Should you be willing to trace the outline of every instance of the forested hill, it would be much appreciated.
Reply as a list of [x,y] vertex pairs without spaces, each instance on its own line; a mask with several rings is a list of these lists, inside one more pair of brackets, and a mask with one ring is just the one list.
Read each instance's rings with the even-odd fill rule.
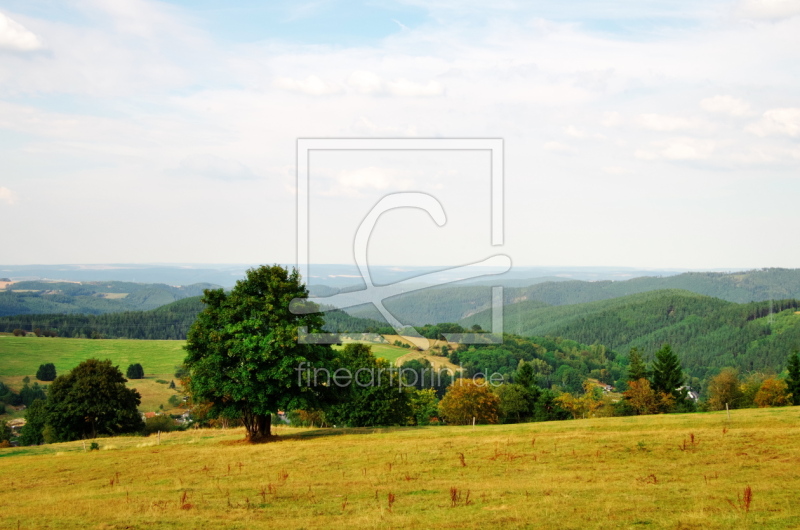
[[[780,269],[775,268],[736,273],[688,273],[665,277],[644,277],[621,281],[549,281],[523,287],[504,287],[504,300],[506,306],[525,301],[536,302],[538,306],[551,305],[557,306],[580,304],[603,300],[608,300],[633,294],[668,289],[680,289],[737,303],[795,298],[800,298],[800,269]],[[401,322],[412,325],[420,325],[444,322],[455,322],[489,308],[491,303],[491,286],[484,284],[430,288],[390,298],[383,303]],[[359,317],[378,319],[378,312],[372,308],[360,309],[350,312]]]
[[[58,337],[99,338],[119,338],[157,340],[183,340],[197,315],[204,307],[200,296],[183,299],[148,311],[131,311],[96,315],[74,314],[34,314],[0,317],[0,332],[12,332],[16,329],[22,329],[26,331],[53,331]],[[392,333],[385,323],[353,317],[341,311],[327,311],[325,315],[325,330],[332,332],[351,332]]]
[[201,283],[185,286],[172,286],[164,284],[149,284],[126,282],[64,282],[27,281],[10,284],[6,289],[0,290],[0,316],[35,314],[61,314],[78,313],[93,315],[115,312],[150,310],[186,298],[201,295],[205,289],[218,287],[211,284]]
[[[790,352],[800,348],[800,301],[795,299],[739,304],[680,290],[667,290],[631,295],[615,299],[565,306],[540,307],[539,302],[523,302],[504,307],[504,332],[527,336],[558,336],[588,344],[599,343],[625,355],[632,346],[652,353],[665,343],[670,343],[681,358],[684,368],[694,376],[701,378],[715,373],[721,368],[731,366],[743,370],[781,371]],[[478,323],[487,330],[490,326],[491,314],[488,310],[460,321],[465,327]]]

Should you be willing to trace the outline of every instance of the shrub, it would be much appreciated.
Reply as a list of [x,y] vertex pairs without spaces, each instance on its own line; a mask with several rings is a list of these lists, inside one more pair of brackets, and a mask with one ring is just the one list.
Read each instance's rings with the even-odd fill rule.
[[13,333],[14,336],[20,336],[24,337],[27,336],[27,332],[24,330],[17,328],[18,329],[14,329],[12,333]]
[[126,373],[126,377],[129,379],[144,379],[144,371],[142,366],[139,362],[128,366]]
[[169,415],[164,414],[145,419],[144,435],[149,435],[159,431],[166,432],[173,431],[176,427],[176,422]]
[[38,369],[36,374],[36,378],[41,381],[52,381],[56,379],[56,369],[53,363],[48,363],[44,364],[41,364]]

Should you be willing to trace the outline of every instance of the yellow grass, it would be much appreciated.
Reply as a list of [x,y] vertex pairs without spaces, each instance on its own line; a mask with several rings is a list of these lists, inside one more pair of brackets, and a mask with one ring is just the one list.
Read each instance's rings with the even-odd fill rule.
[[422,352],[418,352],[412,351],[396,359],[395,364],[399,366],[408,361],[415,359],[424,359],[431,363],[434,370],[446,369],[451,373],[457,373],[461,371],[461,367],[450,362],[446,357],[431,355],[427,355]]
[[[100,439],[101,451],[84,452],[81,442],[21,449],[1,449],[0,528],[315,528],[319,527],[584,528],[790,528],[800,526],[800,443],[800,408],[732,411],[730,422],[723,413],[599,419],[501,426],[407,428],[341,432],[280,428],[282,442],[251,446],[238,443],[243,431],[200,430],[164,435],[159,446],[155,437]],[[742,496],[748,486],[752,488],[752,502],[747,512]]]

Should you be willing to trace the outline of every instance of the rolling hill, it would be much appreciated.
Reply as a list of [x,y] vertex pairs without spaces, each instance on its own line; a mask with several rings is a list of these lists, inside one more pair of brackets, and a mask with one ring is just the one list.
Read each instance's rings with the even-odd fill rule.
[[211,284],[201,283],[184,286],[172,286],[164,284],[149,284],[126,282],[70,282],[25,281],[12,283],[0,292],[0,316],[9,316],[31,314],[65,314],[76,313],[95,315],[117,312],[150,310],[186,298],[201,295],[205,289],[218,287]]
[[[800,300],[793,299],[739,304],[680,290],[663,290],[574,305],[542,307],[536,302],[523,302],[504,307],[504,332],[526,336],[558,336],[588,344],[599,343],[625,355],[632,346],[651,353],[665,343],[670,343],[681,358],[685,370],[701,379],[730,365],[741,370],[781,371],[788,355],[795,349],[800,349]],[[488,329],[491,317],[488,310],[460,321],[466,327],[476,323]]]
[[[531,284],[525,287],[504,287],[504,304],[508,306],[521,302],[537,303],[539,307],[547,305],[556,306],[572,305],[617,298],[634,294],[669,289],[679,289],[735,303],[800,298],[800,269],[781,269],[774,268],[735,273],[695,272],[663,277],[643,277],[622,281],[554,281],[538,282],[534,279],[530,280]],[[416,326],[435,323],[459,321],[489,308],[491,304],[491,287],[488,282],[479,285],[432,287],[387,299],[384,304],[401,322]],[[378,312],[372,307],[359,307],[347,311],[358,317],[380,319]]]

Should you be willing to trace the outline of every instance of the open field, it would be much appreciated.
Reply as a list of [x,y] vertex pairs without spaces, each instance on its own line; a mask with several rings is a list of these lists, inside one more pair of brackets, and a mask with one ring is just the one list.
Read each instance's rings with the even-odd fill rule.
[[50,362],[54,363],[58,374],[66,373],[83,361],[90,358],[109,359],[125,373],[129,364],[141,363],[145,371],[145,380],[128,380],[128,386],[137,389],[142,396],[141,411],[156,411],[161,404],[169,410],[168,399],[175,391],[169,389],[167,384],[157,383],[156,380],[174,380],[175,366],[181,364],[185,356],[183,349],[184,341],[154,341],[111,339],[94,340],[86,339],[0,336],[0,380],[18,391],[22,387],[22,379],[28,375],[33,382],[39,365]]
[[[155,380],[174,380],[175,366],[181,364],[185,356],[183,349],[184,341],[133,340],[117,339],[86,339],[30,337],[16,337],[9,335],[0,335],[0,380],[18,391],[22,387],[22,379],[28,375],[33,382],[39,365],[50,362],[54,362],[58,374],[65,373],[88,358],[109,359],[124,372],[131,363],[141,363],[145,371],[146,379],[129,381],[127,386],[138,389],[142,397],[141,411],[154,411],[162,404],[167,408],[167,399],[176,392]],[[373,354],[393,362],[398,358],[409,353],[409,349],[386,344],[371,344]]]
[[0,377],[13,376],[34,376],[40,364],[51,362],[55,364],[58,373],[65,373],[88,358],[109,359],[124,371],[129,364],[141,363],[147,376],[169,374],[173,374],[176,366],[184,360],[185,353],[182,349],[185,341],[135,340],[113,339],[86,339],[0,336]]
[[[0,449],[0,474],[8,479],[0,494],[0,527],[118,528],[427,527],[532,527],[565,528],[645,526],[655,528],[787,528],[800,526],[800,506],[796,500],[800,484],[800,407],[732,411],[730,422],[723,413],[615,418],[498,426],[408,428],[340,431],[279,428],[282,442],[251,446],[240,443],[244,431],[199,430],[163,435],[159,446],[155,437],[99,439],[100,452],[84,452],[81,442],[26,448]],[[744,492],[750,486],[752,494],[749,506]]]

